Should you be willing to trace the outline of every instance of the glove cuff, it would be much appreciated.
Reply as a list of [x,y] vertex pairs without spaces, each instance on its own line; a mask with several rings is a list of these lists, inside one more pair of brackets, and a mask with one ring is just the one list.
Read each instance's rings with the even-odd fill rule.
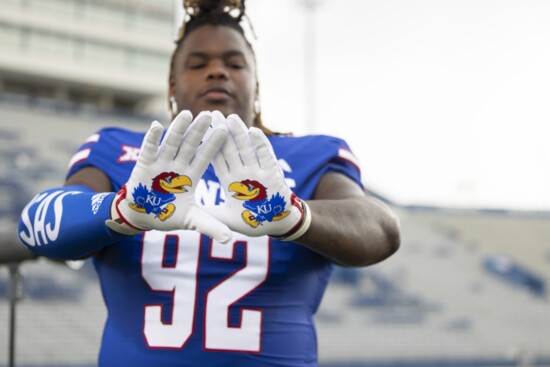
[[125,184],[119,191],[115,197],[112,203],[111,208],[111,219],[106,221],[105,224],[112,230],[122,234],[129,235],[135,235],[140,233],[146,230],[133,225],[129,221],[125,219],[122,213],[119,208],[119,203],[125,199],[127,191]]
[[281,241],[289,242],[287,241],[293,241],[301,237],[310,227],[312,218],[310,210],[306,202],[301,200],[296,197],[297,205],[296,206],[300,205],[302,215],[300,220],[290,231],[285,234],[281,236],[271,236],[271,237]]

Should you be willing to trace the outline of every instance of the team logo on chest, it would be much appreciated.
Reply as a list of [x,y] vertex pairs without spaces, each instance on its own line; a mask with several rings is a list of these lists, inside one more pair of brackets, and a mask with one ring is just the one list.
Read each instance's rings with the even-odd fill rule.
[[176,198],[175,194],[187,192],[186,186],[192,186],[192,181],[188,176],[180,175],[174,172],[163,172],[155,177],[150,190],[144,185],[140,183],[134,188],[133,195],[134,202],[129,205],[132,209],[141,213],[154,214],[159,220],[164,221],[173,215],[177,207],[172,203]]
[[260,182],[253,180],[244,180],[240,182],[234,182],[229,185],[229,191],[234,192],[233,198],[244,201],[243,206],[246,209],[241,214],[243,221],[254,228],[258,227],[262,222],[266,221],[270,222],[280,220],[286,217],[290,212],[285,210],[286,204],[285,199],[278,192],[268,199],[267,190]]

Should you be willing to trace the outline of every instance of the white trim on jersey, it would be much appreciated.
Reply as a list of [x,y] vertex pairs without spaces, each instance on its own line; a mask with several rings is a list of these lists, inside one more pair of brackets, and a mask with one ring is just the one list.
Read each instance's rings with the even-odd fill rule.
[[348,150],[343,148],[339,148],[338,154],[339,158],[340,158],[349,162],[356,166],[360,171],[360,164],[358,159],[352,152]]
[[100,135],[96,133],[88,137],[85,141],[85,143],[97,143],[99,141]]
[[69,170],[73,165],[82,160],[86,159],[90,155],[91,149],[89,148],[78,151],[74,154],[70,160],[68,166]]
[[[73,165],[82,160],[87,159],[90,154],[91,150],[90,148],[86,148],[79,151],[74,154],[70,160],[68,164],[68,169],[70,170],[71,169]],[[100,134],[96,133],[91,135],[84,141],[84,144],[91,143],[96,143],[98,142],[100,138]]]

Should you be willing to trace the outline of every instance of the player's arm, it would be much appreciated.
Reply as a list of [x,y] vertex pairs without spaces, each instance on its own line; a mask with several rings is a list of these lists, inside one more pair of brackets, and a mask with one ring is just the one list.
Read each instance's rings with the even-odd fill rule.
[[110,208],[115,196],[114,192],[107,192],[99,193],[86,186],[78,184],[59,187],[45,190],[37,194],[24,208],[19,221],[18,230],[19,240],[29,249],[39,255],[55,259],[81,259],[124,236],[108,228],[105,223],[111,216]]
[[[71,176],[65,186],[42,191],[25,207],[21,215],[18,232],[20,241],[36,254],[59,259],[77,259],[88,255],[116,241],[126,235],[134,235],[150,229],[169,230],[181,229],[196,230],[209,235],[221,242],[227,242],[232,237],[229,228],[206,214],[196,203],[194,192],[196,185],[214,155],[223,143],[227,133],[225,127],[217,127],[206,137],[211,119],[208,113],[200,115],[191,125],[192,115],[187,110],[178,115],[166,133],[165,139],[161,140],[164,130],[160,122],[153,122],[143,141],[138,159],[128,181],[119,192],[115,194],[106,175],[96,168],[86,168]],[[159,185],[167,194],[146,186],[157,178]]]
[[365,266],[384,260],[395,252],[400,246],[400,235],[398,219],[384,203],[373,197],[367,196],[359,185],[345,175],[338,173],[329,173],[324,175],[316,189],[313,200],[307,201],[311,217],[311,223],[307,231],[295,241],[331,259],[336,263],[345,266]]
[[115,242],[127,235],[111,230],[104,223],[111,218],[111,205],[116,195],[109,178],[102,170],[92,166],[88,166],[77,171],[67,178],[63,186],[42,191],[35,196],[24,209],[20,217],[18,230],[19,240],[29,249],[36,254],[54,259],[72,260],[86,258],[102,248]]
[[104,172],[92,165],[81,169],[68,177],[63,186],[42,191],[25,207],[20,217],[18,230],[19,240],[29,249],[36,254],[54,259],[81,259],[89,256],[103,247],[109,245],[124,236],[108,228],[105,223],[111,216],[110,206],[115,196],[110,180]]
[[64,186],[79,185],[85,186],[96,192],[112,192],[113,188],[111,183],[107,175],[101,170],[97,168],[92,166],[88,166],[76,172],[66,179]]
[[396,251],[399,245],[399,232],[397,219],[385,205],[371,197],[367,197],[360,186],[343,174],[335,173],[325,174],[318,185],[313,200],[305,202],[297,197],[288,186],[271,145],[264,133],[255,127],[248,128],[237,115],[231,115],[225,120],[231,135],[213,161],[214,168],[226,195],[225,204],[207,208],[211,214],[229,226],[232,230],[251,236],[268,235],[279,240],[297,242],[323,255],[344,266],[364,266],[381,261]]
[[[101,170],[97,168],[92,166],[87,167],[83,168],[68,177],[64,184],[65,187],[75,185],[79,185],[87,187],[96,192],[113,192],[114,190],[110,181],[107,175]],[[94,255],[96,253],[94,252],[88,254],[81,257],[81,259],[84,259]]]

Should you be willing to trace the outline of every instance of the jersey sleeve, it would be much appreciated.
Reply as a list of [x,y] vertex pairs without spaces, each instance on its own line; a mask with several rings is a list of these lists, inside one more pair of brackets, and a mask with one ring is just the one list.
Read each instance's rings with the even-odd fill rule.
[[67,178],[82,169],[91,166],[99,169],[109,177],[115,191],[119,188],[127,181],[129,174],[128,164],[134,165],[139,151],[140,142],[132,140],[134,134],[122,129],[114,128],[104,128],[93,134],[85,140],[72,157],[68,166]]
[[337,172],[346,175],[358,184],[364,189],[361,176],[360,164],[358,159],[345,141],[339,138],[331,137],[331,144],[333,153],[333,157],[329,161],[326,167],[326,172]]
[[333,172],[339,173],[348,177],[364,189],[359,162],[347,143],[341,138],[325,135],[309,135],[301,137],[281,136],[271,137],[272,144],[290,188],[302,199],[307,200],[313,197],[317,186],[325,174]]
[[71,158],[68,165],[68,171],[66,177],[66,179],[81,169],[90,166],[94,166],[94,158],[95,154],[90,157],[92,151],[96,146],[99,141],[102,132],[100,131],[89,136],[77,150]]

